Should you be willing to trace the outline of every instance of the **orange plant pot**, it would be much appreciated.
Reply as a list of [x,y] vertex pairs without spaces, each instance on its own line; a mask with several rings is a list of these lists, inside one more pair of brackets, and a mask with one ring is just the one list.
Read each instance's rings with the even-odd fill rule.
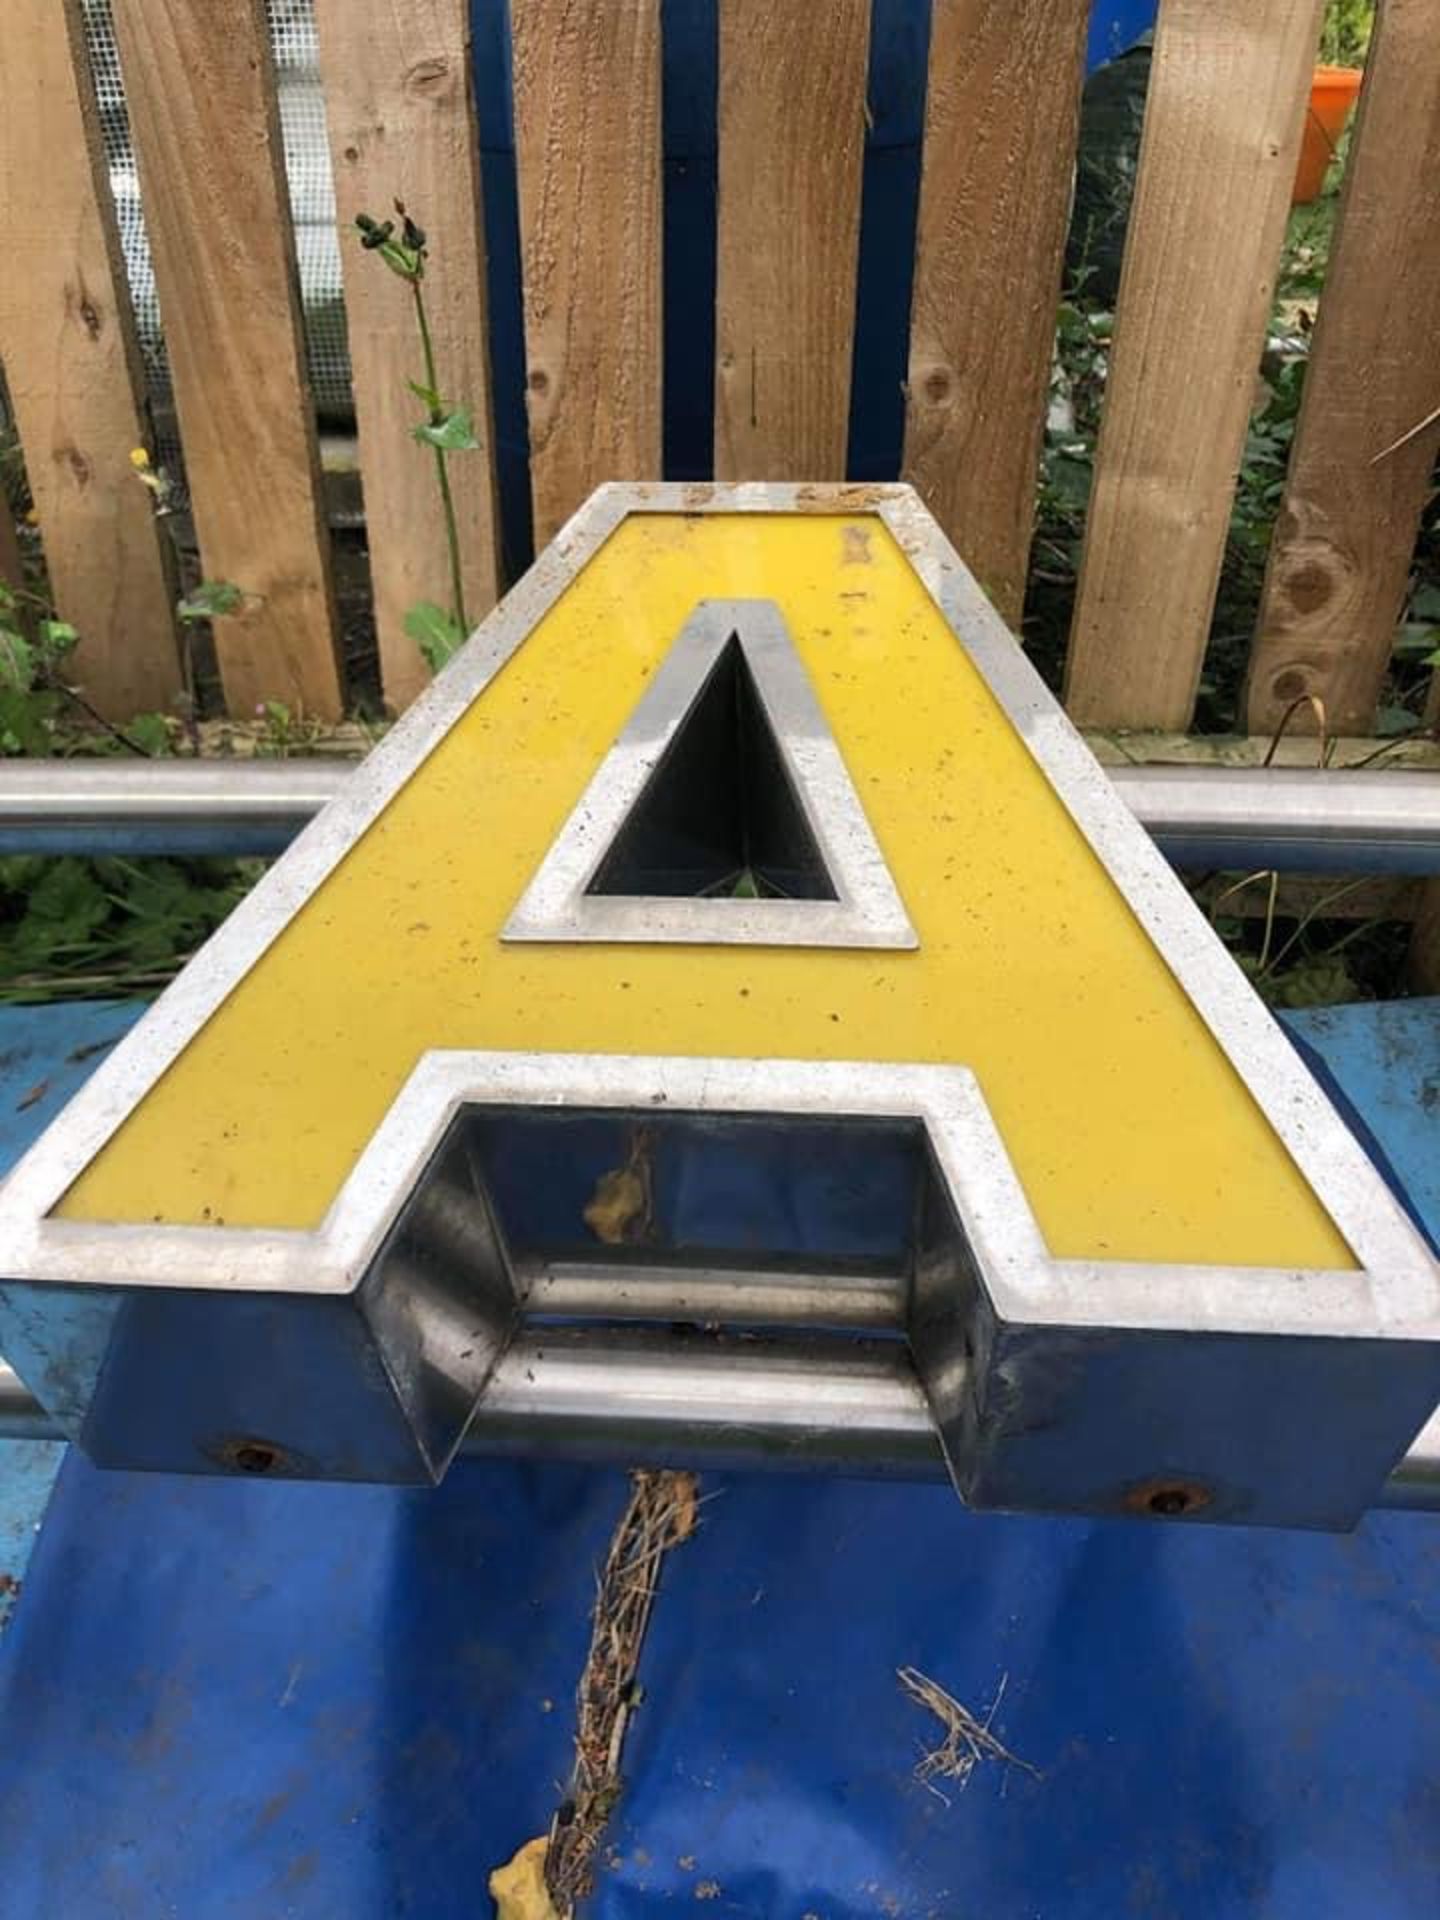
[[1320,66],[1314,72],[1292,202],[1296,205],[1312,202],[1320,197],[1328,168],[1360,89],[1363,70],[1353,68]]

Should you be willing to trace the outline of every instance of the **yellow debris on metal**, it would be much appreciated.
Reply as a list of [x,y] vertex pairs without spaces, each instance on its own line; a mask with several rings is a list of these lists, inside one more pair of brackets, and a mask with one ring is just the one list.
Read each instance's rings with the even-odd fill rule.
[[495,1904],[495,1920],[560,1920],[545,1884],[544,1866],[549,1836],[541,1835],[523,1845],[508,1863],[493,1870],[489,1877],[489,1892]]

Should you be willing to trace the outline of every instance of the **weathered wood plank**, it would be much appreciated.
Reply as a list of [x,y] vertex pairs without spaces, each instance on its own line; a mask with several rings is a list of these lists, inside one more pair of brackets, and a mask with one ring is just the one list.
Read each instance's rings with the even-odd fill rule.
[[1324,0],[1161,0],[1139,170],[1118,302],[1115,338],[1068,660],[1066,702],[1079,723],[1184,728],[1193,710],[1293,180]]
[[869,0],[832,0],[824,7],[776,6],[772,0],[724,0],[719,10],[719,143],[715,471],[718,479],[829,480],[843,478],[846,460],[870,10]]
[[1089,0],[937,0],[933,12],[906,403],[904,477],[915,485],[1003,616],[1016,625],[1022,608],[1070,199]]
[[448,464],[461,552],[466,614],[473,625],[493,607],[501,587],[487,323],[486,266],[472,82],[468,0],[315,0],[346,293],[346,309],[382,680],[387,702],[399,711],[423,688],[429,674],[415,641],[403,631],[406,613],[418,601],[451,602],[449,554],[431,450],[416,444],[411,431],[422,412],[404,379],[423,375],[411,290],[359,245],[353,222],[359,212],[387,218],[398,195],[430,237],[425,296],[442,392],[449,405],[470,408],[481,447],[453,456]]
[[301,345],[290,214],[282,164],[276,95],[263,0],[235,0],[225,7],[200,7],[191,0],[112,0],[114,17],[204,571],[245,591],[242,610],[215,621],[216,644],[227,701],[240,712],[271,698],[318,717],[332,717],[342,708],[334,609],[311,401]]
[[138,351],[103,162],[78,0],[9,0],[0,32],[0,201],[7,259],[0,271],[0,346],[43,534],[50,585],[57,610],[83,637],[72,661],[92,704],[114,720],[170,705],[181,688],[168,557],[147,496],[130,469],[130,452],[147,439]]
[[1317,695],[1332,729],[1360,732],[1372,726],[1404,596],[1420,518],[1440,446],[1440,412],[1427,429],[1396,445],[1409,430],[1440,407],[1440,29],[1433,0],[1386,0],[1377,17],[1282,505],[1271,548],[1249,681],[1248,720],[1251,731],[1273,730],[1297,696]]
[[607,480],[656,478],[661,471],[661,194],[659,0],[512,0],[515,132],[522,246],[532,487],[536,545],[547,541],[596,486]]

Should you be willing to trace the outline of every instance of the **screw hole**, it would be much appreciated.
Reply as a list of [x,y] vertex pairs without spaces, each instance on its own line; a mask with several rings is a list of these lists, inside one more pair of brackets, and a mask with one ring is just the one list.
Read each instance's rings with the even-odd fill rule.
[[1190,1495],[1184,1489],[1175,1488],[1160,1490],[1152,1494],[1147,1503],[1149,1511],[1161,1516],[1172,1516],[1185,1512],[1192,1504]]
[[228,1472],[254,1477],[295,1475],[304,1471],[304,1463],[279,1444],[261,1437],[241,1434],[217,1438],[200,1449],[215,1465]]
[[1212,1490],[1202,1482],[1178,1480],[1151,1480],[1129,1490],[1124,1503],[1133,1511],[1161,1518],[1183,1517],[1209,1506],[1213,1497]]

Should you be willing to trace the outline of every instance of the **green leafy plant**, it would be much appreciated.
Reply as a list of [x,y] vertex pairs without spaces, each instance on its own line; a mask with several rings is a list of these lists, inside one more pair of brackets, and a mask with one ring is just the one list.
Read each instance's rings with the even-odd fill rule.
[[208,628],[216,617],[236,612],[244,603],[245,595],[241,589],[229,581],[202,579],[191,592],[181,595],[176,603],[176,614],[180,629],[183,687],[177,701],[183,726],[194,754],[200,754],[200,701],[195,662],[195,639],[197,630]]
[[[180,629],[183,688],[177,703],[184,728],[195,754],[200,752],[199,716],[200,708],[194,645],[196,630],[207,627],[215,618],[239,612],[247,597],[243,589],[228,580],[204,578],[177,599],[175,610]],[[154,466],[145,446],[133,448],[129,459],[136,477],[151,496],[155,517],[171,538],[178,568],[184,573],[189,559],[175,532],[175,516],[180,505],[177,488],[166,468]],[[164,735],[168,746],[170,733],[167,725]]]
[[89,859],[24,856],[0,858],[0,1001],[38,1002],[62,998],[119,996],[156,990],[170,979],[251,887],[263,868],[256,860]]
[[176,604],[177,617],[182,624],[195,624],[238,611],[244,601],[243,591],[232,583],[224,580],[202,580],[190,594],[181,597]]
[[90,703],[68,672],[68,664],[80,637],[73,625],[55,616],[41,596],[17,590],[0,581],[0,756],[94,753],[122,750],[142,755],[168,750],[168,727],[163,715],[140,715],[123,729],[111,722]]
[[1060,687],[1088,507],[1109,357],[1113,315],[1087,301],[1083,271],[1059,306],[1049,409],[1042,451],[1035,529],[1022,634],[1028,652],[1053,689]]
[[[251,886],[261,870],[259,861],[19,857],[0,858],[0,1000],[30,1002],[154,991],[166,983]],[[126,752],[153,757],[171,751],[174,720],[161,713],[141,713],[119,728],[92,707],[73,678],[73,655],[80,638],[73,625],[56,617],[43,597],[0,583],[0,754],[41,756]],[[233,611],[243,596],[227,582],[204,582],[176,608],[182,630],[219,612]]]
[[394,203],[397,219],[378,220],[364,212],[355,217],[362,244],[409,286],[423,361],[423,379],[407,381],[407,387],[426,407],[425,418],[411,430],[417,442],[432,449],[448,548],[450,580],[450,606],[424,600],[409,609],[403,625],[433,670],[439,670],[456,651],[471,628],[465,602],[462,556],[448,462],[450,455],[475,450],[479,446],[470,409],[450,405],[442,396],[425,296],[428,238],[398,198]]
[[287,703],[277,700],[267,700],[258,704],[255,710],[257,720],[261,723],[261,732],[255,744],[256,756],[263,758],[283,758],[311,747],[323,730],[315,723],[296,713]]
[[[174,722],[159,712],[140,713],[120,728],[92,706],[68,669],[81,637],[73,625],[57,617],[42,596],[18,590],[0,580],[0,755],[81,754],[122,750],[151,758],[172,751]],[[183,634],[222,613],[232,612],[243,602],[243,591],[228,582],[206,580],[177,602],[176,612]],[[187,686],[179,701],[186,726],[196,735],[196,706],[189,644],[182,653]]]
[[1413,594],[1406,619],[1397,630],[1396,651],[1400,658],[1420,668],[1440,668],[1440,583],[1423,583]]
[[65,684],[59,668],[79,640],[74,627],[47,614],[33,598],[0,581],[0,752],[6,755],[45,754],[52,752],[59,718],[65,704]]
[[408,608],[403,624],[405,632],[414,641],[433,672],[438,672],[454,654],[463,642],[467,630],[462,622],[444,608],[431,601],[420,601]]
[[1328,0],[1319,42],[1318,58],[1324,64],[1355,67],[1363,66],[1373,30],[1376,10],[1375,0]]
[[[1409,930],[1405,923],[1370,915],[1346,921],[1345,913],[1364,903],[1358,897],[1375,884],[1365,877],[1322,888],[1306,906],[1281,908],[1282,875],[1269,869],[1235,878],[1214,895],[1209,908],[1212,923],[1259,995],[1272,1007],[1299,1008],[1338,1004],[1390,994],[1403,965]],[[1241,917],[1233,910],[1243,894],[1264,886],[1264,909],[1253,917]],[[1210,883],[1200,882],[1202,894]]]

